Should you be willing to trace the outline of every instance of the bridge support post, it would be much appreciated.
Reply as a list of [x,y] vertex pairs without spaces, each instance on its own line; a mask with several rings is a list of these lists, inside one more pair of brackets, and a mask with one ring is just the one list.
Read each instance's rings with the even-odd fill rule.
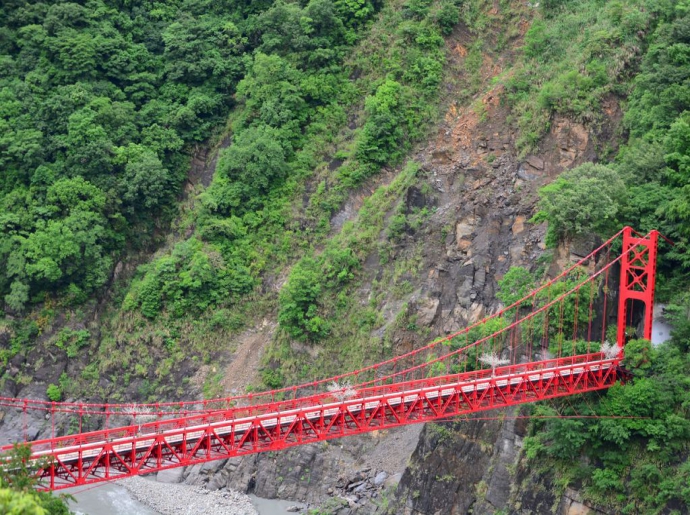
[[658,234],[656,230],[650,232],[648,237],[635,237],[631,228],[627,226],[623,232],[623,241],[617,327],[617,345],[622,352],[626,342],[626,331],[631,301],[636,300],[640,301],[645,305],[643,338],[651,340],[653,317],[655,280],[658,242]]

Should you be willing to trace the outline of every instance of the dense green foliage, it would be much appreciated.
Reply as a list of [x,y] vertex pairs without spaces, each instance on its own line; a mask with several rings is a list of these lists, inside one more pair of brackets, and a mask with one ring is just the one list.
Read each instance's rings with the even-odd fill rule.
[[[303,6],[280,1],[243,3],[184,0],[146,6],[128,5],[103,0],[83,3],[6,1],[0,11],[2,70],[0,85],[2,196],[0,255],[4,269],[0,277],[0,291],[8,308],[19,312],[28,304],[54,295],[79,303],[108,280],[114,261],[124,251],[147,243],[157,226],[168,218],[188,169],[188,151],[194,143],[207,139],[222,126],[231,107],[238,101],[245,105],[234,126],[235,143],[221,161],[218,179],[203,200],[209,217],[245,214],[261,210],[272,192],[287,177],[296,150],[303,146],[306,126],[323,116],[318,107],[332,102],[347,80],[338,64],[357,37],[357,32],[379,7],[372,2],[315,0]],[[214,219],[205,235],[212,237],[224,224]],[[243,273],[230,258],[227,268]]]
[[8,489],[2,488],[0,491],[0,508],[5,515],[45,515],[46,511],[44,510],[33,496]]
[[47,296],[59,296],[78,303],[108,280],[114,260],[126,247],[144,245],[177,196],[188,166],[185,148],[210,136],[214,127],[221,124],[233,103],[232,95],[245,68],[243,57],[250,35],[259,32],[256,13],[267,6],[257,1],[248,6],[200,1],[177,1],[146,7],[109,1],[71,2],[27,2],[16,0],[3,3],[0,13],[0,59],[3,71],[0,75],[0,152],[2,207],[0,211],[0,293],[14,312]]
[[547,242],[553,244],[560,240],[570,239],[576,235],[591,232],[602,234],[610,234],[619,228],[619,212],[626,201],[626,193],[625,184],[614,170],[606,166],[587,163],[574,169],[564,172],[553,182],[540,190],[541,204],[541,211],[533,218],[532,222],[549,221],[549,231]]
[[318,261],[307,257],[301,260],[291,271],[288,283],[281,291],[279,300],[280,308],[279,322],[283,325],[291,336],[298,339],[321,339],[329,333],[330,324],[318,315],[319,309],[319,297],[323,289],[335,290],[344,285],[353,277],[353,272],[361,265],[351,248],[339,248],[331,246],[323,253],[319,257]]
[[586,0],[550,0],[541,3],[540,14],[525,35],[524,60],[505,81],[513,112],[521,132],[518,143],[524,153],[532,150],[548,131],[556,114],[591,124],[599,123],[606,116],[601,103],[612,95],[627,94],[649,34],[660,18],[674,13],[673,5],[678,2],[651,0],[610,1]]
[[635,375],[630,383],[613,387],[603,396],[588,395],[585,399],[547,406],[538,407],[534,412],[539,415],[602,415],[601,419],[568,419],[548,418],[534,422],[532,436],[525,441],[525,451],[528,458],[551,458],[543,463],[557,470],[556,478],[559,486],[574,485],[583,488],[587,498],[622,513],[653,513],[669,504],[690,504],[690,470],[687,463],[687,443],[690,438],[690,423],[687,412],[690,363],[687,352],[688,340],[674,337],[672,341],[653,349],[648,341],[632,340],[626,347],[625,367]]
[[7,515],[68,515],[70,512],[65,501],[65,496],[56,497],[51,492],[38,492],[34,490],[37,480],[35,476],[37,467],[35,463],[28,465],[31,452],[30,446],[24,445],[16,445],[13,449],[2,456],[7,462],[8,466],[0,468],[0,513]]
[[690,171],[687,164],[690,151],[690,56],[690,13],[680,1],[673,12],[670,8],[652,37],[650,47],[642,63],[642,69],[635,82],[636,86],[631,98],[625,121],[631,132],[630,141],[618,158],[618,171],[628,182],[630,202],[627,218],[643,230],[657,228],[676,242],[676,247],[669,252],[669,258],[681,264],[683,273],[687,273],[690,262],[687,251],[690,240]]
[[[8,318],[3,328],[11,339],[0,351],[3,364],[19,353],[27,353],[38,340],[71,364],[89,354],[93,360],[80,374],[51,379],[45,394],[56,401],[93,389],[106,396],[101,385],[113,380],[144,395],[169,395],[161,389],[175,367],[208,363],[233,333],[254,316],[280,303],[280,326],[294,338],[315,341],[332,331],[333,304],[323,298],[350,284],[366,255],[345,246],[320,252],[330,232],[330,219],[353,190],[386,166],[396,166],[435,121],[446,56],[445,40],[461,17],[462,4],[453,0],[392,1],[346,0],[219,2],[192,0],[142,4],[107,1],[4,2],[0,14],[0,55],[4,73],[0,81],[0,159],[5,172],[0,187],[0,292]],[[203,146],[219,154],[214,175],[183,189],[192,154]],[[99,328],[80,335],[82,324],[98,298]],[[283,294],[274,295],[291,266],[306,254],[305,263],[293,267],[295,276],[304,271],[303,281],[289,280]],[[22,374],[16,384],[29,384],[30,374]],[[159,249],[145,264],[135,268],[153,249]],[[186,383],[169,387],[181,396]],[[75,330],[60,331],[64,322]]]
[[[621,149],[614,162],[606,166],[588,164],[566,173],[541,191],[541,211],[535,220],[549,220],[550,242],[588,232],[607,236],[626,223],[642,231],[657,229],[675,242],[675,247],[664,252],[661,267],[667,274],[667,289],[672,290],[676,284],[686,284],[690,265],[687,251],[690,238],[690,169],[687,162],[690,149],[690,62],[687,57],[690,52],[690,14],[682,2],[653,2],[644,13],[635,17],[646,16],[649,31],[648,49],[640,59],[640,73],[634,78],[624,121],[631,138]],[[617,26],[625,26],[625,16],[619,12],[623,5],[618,2],[609,2],[606,12],[616,12]],[[636,10],[628,5],[624,10],[630,17]]]
[[[639,339],[627,344],[625,366],[634,376],[625,386],[616,386],[603,395],[591,395],[575,404],[555,403],[558,414],[598,415],[623,418],[570,420],[550,419],[533,423],[533,435],[524,442],[527,458],[557,471],[554,484],[559,487],[574,485],[582,490],[585,498],[619,513],[656,513],[690,504],[690,471],[687,460],[687,443],[690,438],[688,383],[690,344],[688,290],[690,283],[690,263],[687,252],[690,235],[690,177],[688,173],[690,92],[690,12],[685,1],[607,3],[603,11],[613,15],[615,34],[622,35],[632,26],[644,36],[644,45],[636,50],[640,73],[633,80],[622,83],[630,89],[624,122],[631,136],[610,165],[586,165],[567,172],[540,192],[541,210],[535,218],[549,221],[550,244],[581,234],[596,233],[606,238],[626,223],[644,232],[656,228],[675,241],[675,247],[661,246],[659,297],[669,302],[666,310],[674,328],[671,341],[656,348]],[[548,29],[535,23],[528,34],[526,51],[536,59],[549,53],[554,36],[545,36]],[[568,93],[569,110],[577,115],[575,100],[584,98],[589,106],[597,97],[575,80],[578,91]],[[544,10],[547,17],[575,17],[582,12],[565,2]],[[537,414],[555,415],[553,407],[538,407]],[[566,105],[555,102],[551,105],[558,113]],[[596,34],[590,34],[589,44],[594,44]],[[634,12],[645,4],[647,9]]]
[[[142,268],[124,304],[127,309],[140,308],[143,315],[154,319],[161,311],[178,319],[182,313],[202,311],[210,306],[229,305],[261,283],[262,275],[327,234],[328,221],[349,190],[377,172],[384,164],[397,164],[428,125],[440,83],[445,58],[443,33],[447,33],[460,14],[451,1],[408,2],[384,7],[377,22],[391,32],[377,33],[353,49],[361,23],[374,13],[378,5],[315,0],[303,6],[279,2],[259,16],[262,42],[247,61],[247,73],[237,85],[235,98],[240,102],[231,119],[232,145],[221,151],[213,183],[200,195],[200,207],[194,215],[198,240],[204,243],[198,250],[212,257],[207,276],[197,275],[198,290],[205,299],[179,304],[190,296],[181,274],[190,266],[185,251],[174,248],[170,256]],[[300,264],[291,272],[295,277],[281,295],[280,323],[294,338],[317,339],[328,334],[329,324],[317,314],[315,300],[323,287],[330,288],[335,278],[330,278],[328,268],[344,266],[343,276],[336,280],[345,282],[357,264],[352,256],[343,255]],[[335,158],[343,164],[327,171],[309,199],[307,221],[294,221],[294,203],[322,161]],[[339,133],[347,130],[347,119],[358,113],[364,122],[343,140]],[[329,146],[338,148],[334,156],[326,153]],[[174,267],[166,263],[179,255]],[[353,52],[348,61],[343,58],[347,51]],[[322,285],[323,274],[329,279]],[[176,246],[190,246],[187,241]]]

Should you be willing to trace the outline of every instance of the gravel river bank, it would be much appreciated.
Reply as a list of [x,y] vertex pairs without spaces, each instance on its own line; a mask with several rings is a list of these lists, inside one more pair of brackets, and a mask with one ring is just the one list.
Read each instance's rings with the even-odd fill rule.
[[127,480],[103,484],[93,487],[68,489],[64,492],[75,496],[77,502],[70,503],[70,508],[76,515],[156,515],[215,514],[222,515],[233,514],[284,515],[288,513],[288,508],[296,505],[301,507],[301,504],[288,501],[266,499],[225,491],[210,492],[202,488],[181,484],[166,484],[139,477]]
[[200,487],[193,487],[181,484],[162,483],[138,477],[133,477],[120,482],[130,493],[134,499],[148,506],[162,515],[258,515],[248,496],[236,492],[224,490],[210,491]]

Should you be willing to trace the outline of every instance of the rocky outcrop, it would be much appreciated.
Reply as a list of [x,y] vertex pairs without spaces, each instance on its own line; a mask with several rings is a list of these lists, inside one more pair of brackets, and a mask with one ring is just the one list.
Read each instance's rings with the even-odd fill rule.
[[426,425],[408,468],[403,476],[396,495],[394,512],[407,515],[420,514],[440,514],[491,513],[506,508],[514,480],[512,472],[524,432],[524,423],[517,424],[515,419],[507,418],[503,420],[480,415],[474,419]]
[[475,488],[482,479],[484,471],[488,468],[493,444],[494,424],[475,424],[465,425],[461,422],[436,425],[427,425],[412,459],[412,463],[404,475],[397,493],[397,511],[404,514],[429,513],[467,513],[476,501]]
[[[512,128],[505,124],[505,110],[494,100],[502,93],[497,89],[482,99],[488,111],[486,122],[481,122],[472,110],[461,111],[439,134],[438,138],[419,156],[437,193],[437,211],[430,222],[437,227],[453,227],[446,235],[443,247],[425,246],[428,271],[419,296],[439,299],[440,316],[429,320],[427,303],[418,301],[419,319],[428,321],[433,334],[441,335],[455,330],[498,310],[501,306],[495,297],[497,283],[512,265],[534,269],[545,248],[545,227],[528,223],[535,210],[538,188],[565,169],[596,158],[593,139],[585,127],[564,119],[555,120],[539,151],[522,159],[515,153]],[[426,426],[395,496],[393,513],[416,515],[444,515],[508,513],[558,513],[564,515],[603,513],[584,505],[574,490],[557,497],[547,480],[525,483],[516,475],[527,421],[514,418],[516,411],[480,415],[474,419]],[[556,251],[553,267],[542,270],[545,275],[556,275],[570,261],[587,255],[600,242],[588,239],[575,241]]]
[[418,425],[322,443],[301,446],[276,453],[263,453],[235,459],[211,462],[188,468],[181,478],[186,484],[201,485],[212,491],[226,488],[256,495],[260,497],[288,499],[314,505],[329,506],[333,513],[341,515],[374,513],[398,483],[407,464],[408,458],[416,446],[422,426]]

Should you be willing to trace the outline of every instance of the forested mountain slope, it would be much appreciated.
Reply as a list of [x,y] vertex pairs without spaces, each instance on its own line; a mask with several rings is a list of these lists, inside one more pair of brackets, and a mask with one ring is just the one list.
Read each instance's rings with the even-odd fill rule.
[[[548,0],[538,3],[502,0],[137,1],[5,1],[0,8],[0,287],[4,316],[0,324],[1,391],[7,396],[137,402],[224,395],[232,389],[274,388],[336,373],[402,352],[494,309],[515,289],[537,284],[552,275],[574,240],[608,236],[627,223],[642,231],[657,228],[676,243],[662,249],[658,295],[667,305],[675,329],[673,341],[654,351],[640,343],[633,384],[587,400],[586,408],[643,417],[649,422],[619,423],[573,421],[536,423],[525,430],[525,451],[516,464],[515,488],[537,489],[544,478],[556,505],[558,492],[573,486],[603,510],[633,513],[688,511],[687,444],[690,434],[686,410],[690,305],[688,243],[690,236],[690,7],[685,0]],[[433,489],[414,485],[430,473],[406,478],[397,498],[408,509],[453,511],[452,501],[437,506],[426,497]],[[481,498],[480,477],[467,489],[476,509],[519,511],[520,495],[498,507]],[[20,422],[9,417],[0,425],[8,436],[20,430]],[[33,438],[50,430],[43,420],[30,421]]]

